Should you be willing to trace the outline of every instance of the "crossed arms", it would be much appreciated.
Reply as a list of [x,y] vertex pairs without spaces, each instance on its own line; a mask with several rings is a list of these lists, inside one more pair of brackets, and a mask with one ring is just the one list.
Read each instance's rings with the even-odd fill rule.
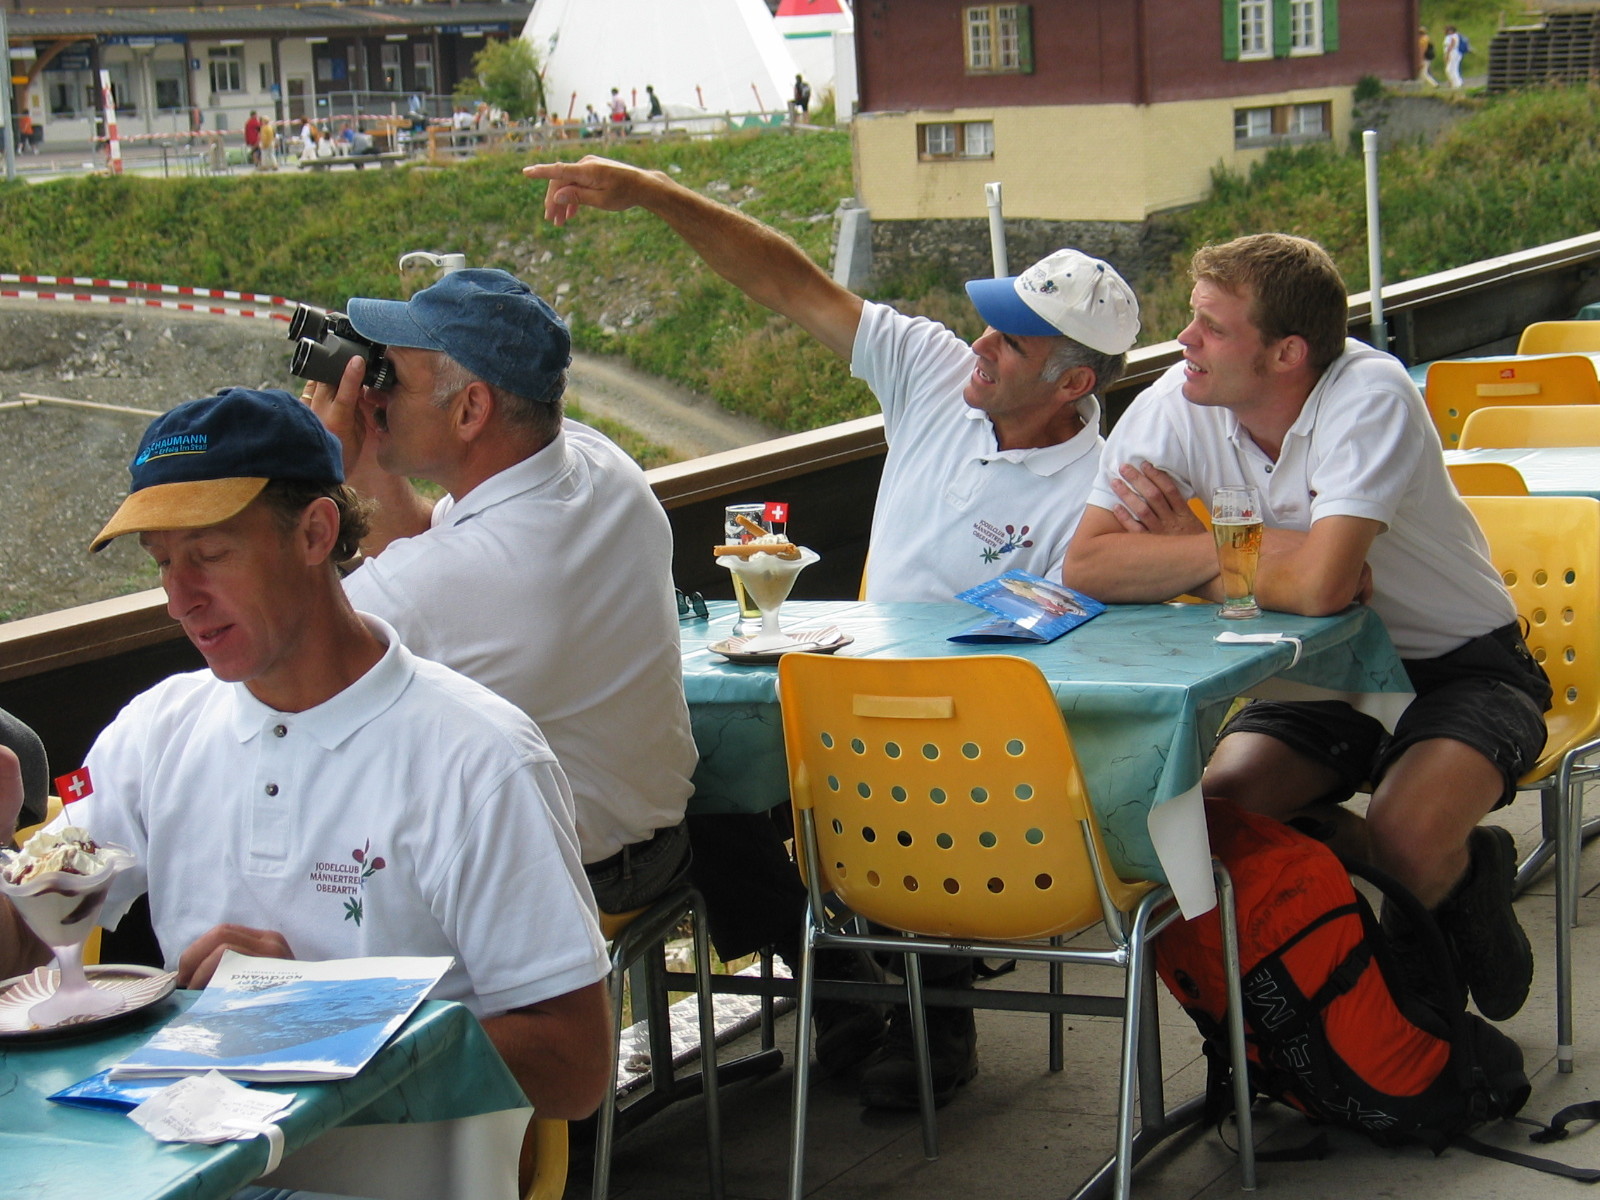
[[[1065,558],[1062,577],[1069,585],[1107,603],[1154,603],[1187,593],[1221,601],[1222,595],[1214,541],[1169,475],[1153,466],[1124,464],[1112,486],[1121,503],[1112,511],[1088,505]],[[1267,528],[1256,581],[1256,600],[1263,608],[1314,616],[1327,615],[1370,598],[1373,580],[1365,559],[1382,523],[1354,516],[1332,516],[1315,521],[1307,532]]]

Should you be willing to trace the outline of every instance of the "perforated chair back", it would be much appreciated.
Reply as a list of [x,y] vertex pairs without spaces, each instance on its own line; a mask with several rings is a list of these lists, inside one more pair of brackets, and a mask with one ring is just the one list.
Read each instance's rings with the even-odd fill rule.
[[1460,440],[1461,449],[1484,448],[1556,447],[1600,446],[1600,404],[1574,404],[1570,405],[1510,406],[1481,408],[1466,418]]
[[1463,496],[1528,496],[1527,485],[1518,469],[1506,463],[1485,462],[1481,463],[1460,463],[1448,465],[1447,470],[1458,493]]
[[1600,321],[1577,320],[1535,322],[1525,327],[1518,344],[1518,354],[1551,354],[1571,352],[1600,352]]
[[1548,737],[1542,758],[1527,778],[1548,776],[1566,750],[1600,733],[1600,501],[1585,497],[1468,497],[1467,501],[1489,541],[1492,562],[1500,572],[1526,628],[1528,646],[1549,676],[1554,690],[1553,707],[1546,715]]
[[1481,408],[1500,405],[1600,404],[1600,379],[1590,358],[1578,355],[1558,355],[1549,357],[1438,361],[1429,366],[1426,384],[1426,404],[1445,449],[1457,447],[1467,416]]
[[[1105,916],[1096,868],[1115,907],[1129,910],[1147,887],[1118,880],[1106,859],[1070,738],[1047,682],[1032,662],[1006,655],[927,659],[855,659],[800,654],[781,659],[779,682],[794,805],[815,815],[822,886],[861,916],[916,934],[957,939],[1038,939],[1084,928]],[[1081,823],[1087,822],[1094,861]]]

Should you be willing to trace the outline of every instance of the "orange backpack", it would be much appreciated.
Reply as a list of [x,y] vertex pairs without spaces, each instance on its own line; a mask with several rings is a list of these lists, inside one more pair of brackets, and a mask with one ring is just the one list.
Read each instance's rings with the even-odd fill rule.
[[[1357,1128],[1383,1145],[1420,1141],[1440,1149],[1473,1125],[1518,1112],[1530,1093],[1518,1045],[1465,1007],[1465,996],[1433,919],[1403,887],[1340,860],[1326,845],[1277,821],[1242,811],[1227,802],[1206,803],[1212,851],[1229,869],[1235,888],[1251,1087],[1256,1093],[1290,1104],[1315,1121]],[[1212,1068],[1212,1094],[1217,1105],[1226,1104],[1228,1063],[1220,924],[1215,912],[1175,923],[1156,940],[1156,967],[1163,981],[1201,1029]],[[1351,884],[1350,870],[1368,878],[1408,916],[1431,960],[1419,976],[1438,983],[1426,996],[1408,984],[1370,906]]]

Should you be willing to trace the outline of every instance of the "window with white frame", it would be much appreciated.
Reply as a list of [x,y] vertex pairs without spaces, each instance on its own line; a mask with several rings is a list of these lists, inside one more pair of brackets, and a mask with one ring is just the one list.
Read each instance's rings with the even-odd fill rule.
[[1291,55],[1322,54],[1322,30],[1323,20],[1321,0],[1289,0],[1289,43]]
[[1238,0],[1239,59],[1256,59],[1270,57],[1272,52],[1271,21],[1271,0]]
[[413,56],[415,76],[414,89],[425,94],[432,94],[435,90],[434,64],[431,44],[422,42],[413,43]]
[[1292,137],[1308,138],[1321,136],[1327,132],[1327,105],[1323,103],[1290,105],[1286,132]]
[[263,61],[258,64],[259,91],[269,92],[276,83],[276,77],[271,61]]
[[243,91],[243,48],[235,46],[211,47],[207,52],[208,58],[210,89],[215,93]]
[[1219,0],[1221,8],[1222,58],[1228,61],[1257,61],[1287,57],[1331,54],[1340,48],[1338,0]]
[[1235,138],[1237,143],[1264,141],[1270,139],[1273,133],[1273,108],[1253,108],[1235,110]]
[[1235,148],[1254,148],[1327,139],[1331,137],[1331,107],[1328,101],[1234,110]]
[[1030,73],[1032,69],[1030,5],[1025,4],[987,4],[967,6],[964,11],[965,58],[967,73]]
[[939,122],[918,125],[918,151],[920,160],[942,160],[994,158],[994,129],[991,121]]
[[381,47],[381,63],[383,90],[392,91],[401,90],[401,44],[394,42],[385,42]]

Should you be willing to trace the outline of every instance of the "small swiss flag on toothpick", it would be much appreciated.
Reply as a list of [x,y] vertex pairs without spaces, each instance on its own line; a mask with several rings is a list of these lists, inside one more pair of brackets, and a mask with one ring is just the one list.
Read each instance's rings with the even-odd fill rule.
[[54,784],[57,793],[67,805],[94,793],[88,767],[81,767],[74,771],[56,778]]
[[766,502],[763,514],[764,520],[770,523],[786,523],[788,518],[788,506],[786,502]]

